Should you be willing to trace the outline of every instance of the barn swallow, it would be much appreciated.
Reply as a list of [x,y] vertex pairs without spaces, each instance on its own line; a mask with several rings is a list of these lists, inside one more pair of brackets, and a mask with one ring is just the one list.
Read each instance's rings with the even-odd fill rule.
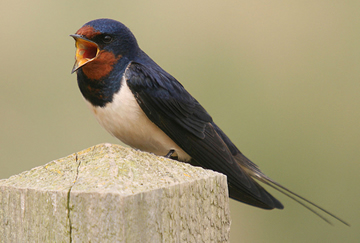
[[316,208],[347,225],[347,223],[331,213],[284,187],[264,174],[259,167],[242,154],[239,150],[216,124],[208,113],[192,95],[177,80],[158,65],[144,52],[140,49],[136,39],[130,30],[120,22],[109,19],[98,19],[89,22],[82,26],[75,34],[71,35],[75,40],[76,52],[75,64],[72,71],[77,73],[78,86],[88,105],[98,121],[109,133],[131,147],[188,163],[225,174],[227,178],[230,197],[241,202],[264,209],[284,209],[283,205],[257,182],[262,182],[278,190],[298,202],[329,223],[329,221],[314,208]]

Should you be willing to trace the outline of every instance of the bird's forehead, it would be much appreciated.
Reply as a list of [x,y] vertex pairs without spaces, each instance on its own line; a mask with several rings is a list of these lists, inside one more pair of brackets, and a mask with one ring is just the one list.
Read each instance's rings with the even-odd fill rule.
[[94,28],[94,27],[87,25],[86,25],[82,27],[76,32],[76,34],[84,36],[89,39],[91,39],[95,36],[101,34],[101,32],[95,29]]

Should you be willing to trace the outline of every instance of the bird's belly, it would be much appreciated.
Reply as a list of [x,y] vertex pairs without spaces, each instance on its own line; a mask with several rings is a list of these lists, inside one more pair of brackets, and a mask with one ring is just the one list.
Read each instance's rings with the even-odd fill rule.
[[87,102],[99,123],[111,134],[126,144],[134,148],[153,153],[164,157],[170,150],[175,150],[179,160],[185,161],[189,161],[191,157],[186,153],[159,128],[153,123],[149,119],[142,110],[135,99],[135,98],[127,85],[125,80],[123,80],[119,93],[115,94],[112,102],[107,104],[105,107],[94,107],[91,103]]

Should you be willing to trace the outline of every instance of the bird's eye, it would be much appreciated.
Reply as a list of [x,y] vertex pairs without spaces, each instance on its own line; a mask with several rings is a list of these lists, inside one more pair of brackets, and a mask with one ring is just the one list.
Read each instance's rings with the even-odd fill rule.
[[103,42],[105,43],[109,43],[113,41],[113,38],[111,36],[107,35],[106,35],[102,37]]

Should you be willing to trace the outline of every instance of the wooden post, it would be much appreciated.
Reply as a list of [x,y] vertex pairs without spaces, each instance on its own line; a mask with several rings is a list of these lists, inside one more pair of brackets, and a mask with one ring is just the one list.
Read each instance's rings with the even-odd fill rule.
[[0,181],[0,242],[225,242],[229,241],[230,222],[229,201],[226,176],[222,174],[132,149],[110,144],[100,144],[58,160]]

